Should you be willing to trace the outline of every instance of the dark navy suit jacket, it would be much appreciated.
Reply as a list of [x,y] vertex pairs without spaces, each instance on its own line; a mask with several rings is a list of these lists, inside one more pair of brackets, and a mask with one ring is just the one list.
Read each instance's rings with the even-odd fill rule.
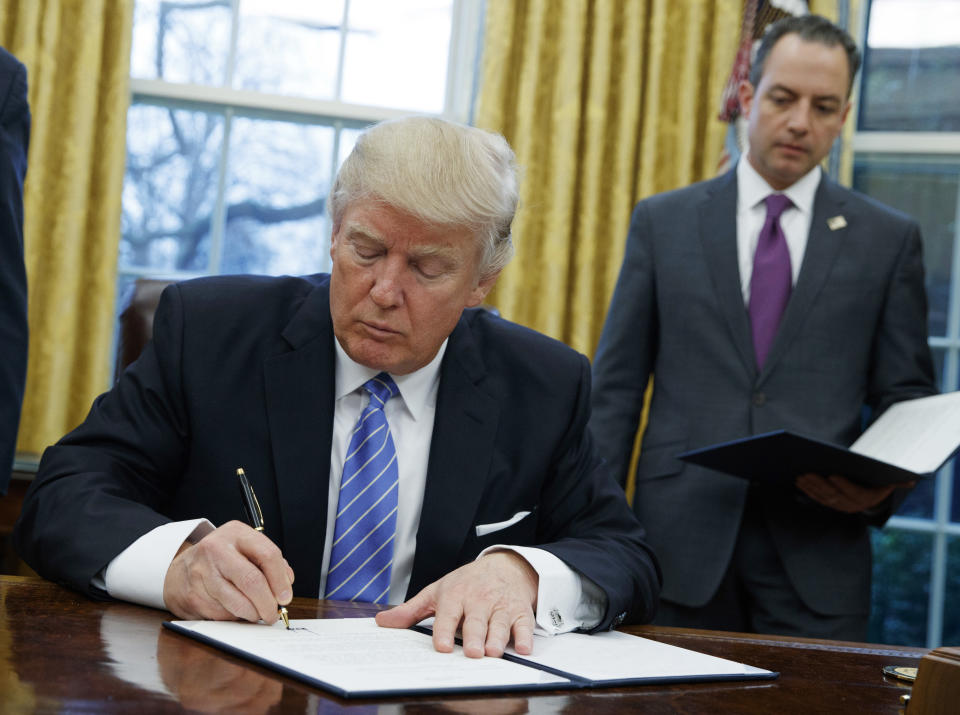
[[[295,594],[317,597],[324,540],[334,403],[334,345],[327,275],[302,278],[224,277],[178,283],[166,289],[156,315],[153,341],[112,390],[98,399],[84,424],[45,452],[37,478],[29,491],[14,537],[20,553],[40,574],[93,594],[89,580],[134,539],[165,521],[207,516],[217,525],[240,516],[235,468],[243,465],[260,499],[268,534],[281,548],[296,574]],[[450,337],[441,367],[436,416],[409,595],[470,560],[491,544],[536,545],[553,553],[605,589],[610,607],[599,627],[652,618],[660,577],[641,530],[614,478],[601,468],[587,430],[590,372],[586,358],[558,342],[480,310],[466,310]],[[505,530],[477,538],[474,526],[504,521],[523,510],[533,513]]]
[[10,53],[0,47],[0,495],[6,493],[15,451],[26,374],[28,339],[27,310],[27,286],[24,259],[23,234],[23,184],[26,172],[30,122],[30,115],[27,100],[27,77],[25,67]]

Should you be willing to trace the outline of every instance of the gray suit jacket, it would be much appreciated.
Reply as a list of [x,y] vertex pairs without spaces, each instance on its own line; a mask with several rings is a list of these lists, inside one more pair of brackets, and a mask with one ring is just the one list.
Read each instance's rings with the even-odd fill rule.
[[[664,577],[663,598],[691,607],[703,606],[714,594],[730,561],[750,484],[746,481],[678,461],[675,455],[688,449],[783,428],[847,446],[862,430],[865,406],[878,413],[896,401],[935,392],[926,327],[927,318],[920,236],[917,225],[907,217],[823,178],[817,192],[809,238],[799,277],[763,370],[758,372],[739,277],[736,234],[737,181],[734,173],[644,200],[635,207],[623,264],[595,360],[592,429],[600,450],[624,484],[648,378],[654,376],[652,404],[636,476],[634,506],[661,561]],[[789,575],[806,604],[824,614],[866,613],[869,608],[871,560],[867,518],[829,510],[810,501],[794,489],[766,489],[758,494],[769,530]],[[898,495],[873,522],[882,523],[905,495]],[[826,220],[843,215],[847,225],[831,231]]]

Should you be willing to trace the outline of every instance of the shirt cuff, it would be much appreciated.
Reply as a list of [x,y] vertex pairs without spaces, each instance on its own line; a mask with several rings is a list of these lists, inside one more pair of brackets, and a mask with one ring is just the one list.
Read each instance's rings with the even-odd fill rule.
[[[207,519],[195,519],[168,523],[157,527],[139,538],[113,559],[103,571],[103,587],[112,598],[166,610],[166,605],[163,599],[163,587],[166,573],[178,550],[185,541],[195,543],[215,529]],[[99,586],[96,578],[93,585]]]
[[509,550],[516,553],[525,559],[537,573],[539,578],[538,589],[535,633],[541,635],[555,635],[579,629],[590,630],[599,623],[607,609],[607,598],[605,592],[591,580],[573,569],[555,555],[542,549],[520,546],[494,545],[481,552],[477,559],[493,551]]

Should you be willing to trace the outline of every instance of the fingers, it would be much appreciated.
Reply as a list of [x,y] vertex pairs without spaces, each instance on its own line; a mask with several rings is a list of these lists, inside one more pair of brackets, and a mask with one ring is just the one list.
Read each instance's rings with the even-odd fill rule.
[[256,568],[241,575],[254,581],[259,585],[263,577],[271,593],[272,607],[275,612],[278,603],[284,605],[289,603],[292,598],[292,591],[293,573],[287,561],[283,558],[279,548],[268,538],[261,533],[251,530],[238,543],[239,549]]
[[458,628],[461,632],[464,655],[470,657],[501,656],[512,638],[517,652],[528,655],[532,651],[535,620],[533,610],[537,589],[537,574],[523,558],[511,552],[497,552],[462,567],[429,586],[403,605],[376,615],[378,625],[390,627],[407,627],[433,614],[433,646],[439,652],[452,652]]
[[813,500],[829,508],[846,512],[850,511],[847,497],[829,479],[815,474],[805,474],[798,477],[795,483],[797,487]]
[[883,502],[896,488],[908,488],[913,486],[912,482],[876,487],[865,486],[851,481],[839,475],[832,475],[826,478],[815,474],[805,474],[797,477],[795,484],[798,488],[812,499],[829,508],[848,513],[855,513],[873,508]]
[[[490,615],[483,651],[485,655],[493,657],[500,657],[512,639],[514,644],[514,648],[519,654],[526,655],[532,653],[533,635],[535,623],[532,611],[515,613],[500,609],[495,611]],[[464,633],[465,651],[467,638],[465,628]]]
[[839,476],[832,476],[828,479],[841,495],[842,503],[846,504],[850,511],[861,511],[878,505],[890,496],[898,485],[889,485],[877,487],[870,487],[857,484]]
[[[456,635],[464,616],[463,603],[454,593],[444,594],[444,580],[456,573],[456,571],[436,583],[441,594],[437,603],[433,626],[433,646],[439,652],[452,652]],[[478,649],[473,642],[469,648],[464,641],[464,654],[473,657],[481,657],[483,653],[482,644]],[[472,638],[476,639],[475,624],[474,631],[470,634]]]
[[435,596],[443,579],[425,588],[405,603],[388,610],[376,613],[375,622],[382,627],[407,628],[433,615],[432,637],[434,648],[439,652],[452,652],[456,633],[459,628],[463,612],[452,599],[441,600],[439,606]]
[[380,627],[401,628],[407,628],[433,615],[435,611],[431,595],[433,586],[428,586],[414,597],[402,604],[385,611],[378,612],[375,617],[376,622]]
[[180,617],[221,620],[236,619],[273,623],[277,618],[277,603],[289,603],[292,597],[293,573],[277,547],[266,536],[239,522],[230,522],[212,532],[197,543],[179,553],[169,567],[164,584],[164,600],[170,610]]
[[533,635],[535,627],[535,618],[532,611],[515,620],[512,630],[513,635],[514,647],[518,654],[525,655],[533,654]]

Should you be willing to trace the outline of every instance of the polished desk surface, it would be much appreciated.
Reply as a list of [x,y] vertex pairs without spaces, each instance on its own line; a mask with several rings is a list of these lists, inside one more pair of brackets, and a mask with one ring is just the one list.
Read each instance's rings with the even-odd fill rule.
[[[0,712],[177,712],[416,713],[423,712],[498,713],[555,712],[744,713],[898,713],[900,695],[910,689],[882,675],[884,664],[917,665],[923,649],[643,626],[625,629],[634,634],[781,672],[778,680],[650,685],[594,690],[458,696],[412,696],[348,701],[270,671],[161,627],[168,613],[127,604],[97,602],[35,577],[0,576]],[[295,599],[289,610],[292,618],[369,616],[378,609],[370,605]]]

